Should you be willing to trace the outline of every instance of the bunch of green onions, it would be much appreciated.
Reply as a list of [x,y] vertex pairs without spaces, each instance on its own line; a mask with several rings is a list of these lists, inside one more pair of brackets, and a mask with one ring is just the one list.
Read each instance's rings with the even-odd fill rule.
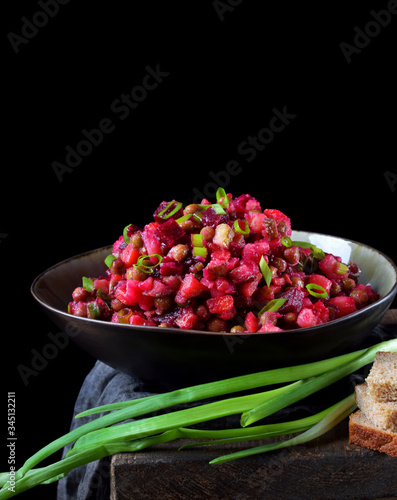
[[[15,474],[15,480],[12,485],[8,472],[0,474],[0,499],[6,499],[40,484],[48,484],[66,476],[72,469],[104,457],[123,452],[134,452],[152,445],[184,438],[196,440],[191,444],[181,447],[206,444],[258,440],[275,436],[296,435],[286,440],[252,447],[214,459],[209,463],[216,464],[307,442],[325,433],[348,416],[356,407],[353,394],[317,414],[294,421],[251,426],[256,422],[311,395],[373,362],[377,351],[397,352],[397,338],[367,348],[324,360],[296,366],[274,369],[177,390],[170,392],[98,407],[81,413],[76,417],[81,417],[103,412],[110,412],[75,429],[44,447],[27,460]],[[241,414],[241,427],[233,429],[209,430],[193,429],[189,426],[231,415]],[[153,416],[149,415],[154,412],[179,405],[257,389],[266,386],[278,387],[257,393],[226,398]],[[36,466],[44,460],[71,443],[74,443],[63,459],[43,467]],[[131,421],[125,421],[146,415],[146,417]]]

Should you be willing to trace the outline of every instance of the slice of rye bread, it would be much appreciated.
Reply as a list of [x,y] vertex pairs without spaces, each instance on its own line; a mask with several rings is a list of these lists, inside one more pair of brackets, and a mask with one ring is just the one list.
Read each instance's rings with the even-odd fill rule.
[[374,424],[374,427],[385,431],[397,433],[397,402],[378,402],[369,392],[367,383],[363,383],[355,387],[355,399],[358,407],[368,419],[370,421]]
[[359,410],[349,416],[349,443],[354,444],[385,453],[393,457],[397,457],[397,434],[376,428],[372,422],[367,418],[361,410]]
[[382,402],[397,402],[397,353],[379,351],[376,354],[374,363],[368,376],[366,379],[368,386],[368,394],[375,400]]

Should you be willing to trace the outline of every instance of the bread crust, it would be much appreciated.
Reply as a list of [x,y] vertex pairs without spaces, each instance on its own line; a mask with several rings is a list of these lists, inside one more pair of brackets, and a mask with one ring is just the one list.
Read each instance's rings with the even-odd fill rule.
[[349,416],[349,444],[354,444],[387,454],[393,457],[397,457],[397,433],[389,432],[374,427],[373,423],[365,417],[361,410],[359,410]]

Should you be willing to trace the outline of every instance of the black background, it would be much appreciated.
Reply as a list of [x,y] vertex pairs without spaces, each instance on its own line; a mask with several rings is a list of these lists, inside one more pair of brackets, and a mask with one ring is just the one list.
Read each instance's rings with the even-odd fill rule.
[[[2,265],[3,342],[2,357],[2,427],[6,433],[6,392],[15,391],[17,399],[17,466],[38,449],[68,430],[79,387],[96,360],[71,343],[25,384],[18,372],[18,366],[31,366],[32,348],[40,352],[57,330],[30,296],[30,285],[34,278],[48,267],[72,255],[113,243],[128,223],[146,224],[162,199],[191,202],[196,189],[206,194],[211,191],[211,174],[224,171],[229,160],[238,160],[241,171],[227,182],[226,190],[236,195],[248,192],[261,201],[262,208],[278,208],[291,217],[293,228],[332,234],[367,243],[397,260],[395,229],[397,186],[386,179],[386,171],[396,175],[395,156],[397,110],[395,64],[397,14],[392,14],[389,26],[381,27],[348,62],[341,49],[341,42],[354,44],[355,26],[363,30],[372,19],[371,10],[386,9],[388,2],[335,2],[322,7],[285,2],[264,8],[252,0],[230,1],[230,8],[220,13],[212,2],[139,2],[132,11],[122,2],[69,1],[26,42],[13,49],[9,35],[22,35],[23,15],[30,21],[41,8],[37,2],[19,2],[5,18],[2,41],[6,56],[3,68],[3,162],[1,178],[0,261]],[[82,129],[93,130],[103,118],[111,118],[114,128],[73,171],[63,173],[61,183],[52,166],[53,161],[65,163],[66,146],[74,148],[83,138]],[[296,117],[251,161],[237,151],[241,143],[269,125],[274,109],[284,110]],[[113,101],[142,83],[149,66],[169,75],[123,120],[111,108]],[[20,498],[55,498],[55,486],[46,486],[23,494]],[[6,442],[2,437],[0,456],[3,470],[8,470]]]

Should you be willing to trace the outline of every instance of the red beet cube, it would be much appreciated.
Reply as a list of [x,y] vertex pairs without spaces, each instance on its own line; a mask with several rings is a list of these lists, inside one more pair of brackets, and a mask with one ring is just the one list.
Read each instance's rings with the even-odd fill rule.
[[301,287],[293,287],[280,294],[279,298],[285,298],[286,302],[278,310],[279,313],[284,314],[291,312],[298,314],[301,310],[303,305],[303,301],[305,293]]
[[[326,277],[322,275],[316,274],[311,274],[309,278],[308,283],[313,283],[319,285],[325,289],[329,297],[331,287],[333,282]],[[314,291],[316,291],[315,288]]]
[[180,287],[175,297],[175,302],[181,304],[185,303],[188,300],[199,295],[203,292],[208,291],[207,287],[202,284],[195,276],[191,273],[186,275],[182,282]]
[[248,332],[253,333],[257,332],[261,325],[259,319],[250,311],[246,314],[245,321],[245,327]]
[[132,244],[128,244],[122,251],[120,255],[121,260],[123,261],[127,269],[128,268],[130,267],[137,262],[140,255],[140,254],[139,250],[135,248]]
[[157,236],[160,241],[164,243],[168,246],[171,246],[185,235],[185,233],[178,223],[172,218],[157,227],[154,234]]
[[178,316],[175,320],[176,325],[180,327],[178,328],[185,329],[193,329],[195,326],[199,318],[198,317],[193,311],[193,307],[189,306],[188,307],[182,308]]
[[336,296],[327,302],[335,308],[335,318],[339,318],[356,311],[357,310],[354,298],[347,296]]
[[258,266],[253,260],[247,259],[242,259],[240,265],[231,271],[230,271],[229,275],[233,282],[238,283],[243,283],[255,278],[258,272]]
[[225,295],[215,298],[211,298],[206,301],[206,304],[211,314],[216,314],[221,313],[233,308],[234,306],[234,298],[230,295]]

